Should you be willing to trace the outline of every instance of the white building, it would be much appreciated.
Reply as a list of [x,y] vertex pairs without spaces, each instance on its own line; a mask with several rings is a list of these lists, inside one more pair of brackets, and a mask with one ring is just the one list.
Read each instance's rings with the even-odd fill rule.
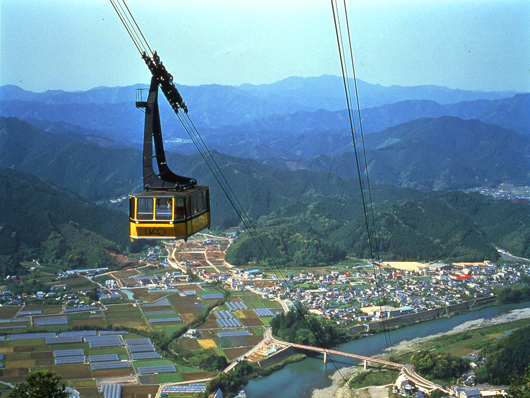
[[471,390],[464,390],[460,392],[459,398],[481,398],[481,393],[479,390],[475,389]]

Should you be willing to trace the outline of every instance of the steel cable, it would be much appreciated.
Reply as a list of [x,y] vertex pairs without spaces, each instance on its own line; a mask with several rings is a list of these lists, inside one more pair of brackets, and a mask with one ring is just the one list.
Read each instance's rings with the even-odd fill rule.
[[[248,215],[241,204],[207,146],[186,111],[184,117],[177,109],[173,108],[182,125],[192,140],[198,151],[245,227],[247,232],[253,240],[264,259],[271,268],[275,269],[277,273],[286,285],[287,280],[282,271],[276,263],[273,257],[264,242],[261,236],[257,231]],[[117,0],[110,0],[110,1],[136,47],[142,56],[149,53],[156,55],[151,49],[126,3],[125,0],[122,0],[123,5]],[[307,320],[302,307],[295,305],[295,309],[299,312],[304,322],[322,348],[328,349],[320,338],[318,332],[314,330],[310,322]],[[345,378],[342,371],[331,354],[329,354],[330,359],[344,380]],[[166,96],[168,95],[162,90]],[[123,9],[126,8],[127,12]]]

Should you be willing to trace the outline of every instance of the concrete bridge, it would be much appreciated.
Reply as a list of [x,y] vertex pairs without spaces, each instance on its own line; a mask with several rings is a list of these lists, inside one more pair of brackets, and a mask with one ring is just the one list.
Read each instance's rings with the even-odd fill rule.
[[428,380],[427,380],[415,373],[412,365],[406,365],[385,360],[377,358],[363,356],[361,355],[323,348],[297,344],[292,343],[280,342],[279,340],[275,340],[276,343],[280,343],[285,345],[289,345],[295,348],[300,349],[322,353],[324,354],[324,364],[327,360],[327,354],[339,355],[352,358],[358,359],[363,361],[364,369],[367,370],[367,363],[370,362],[396,368],[408,378],[414,382],[418,388],[420,388],[424,391],[428,392],[438,388],[443,392],[447,394],[451,394],[451,391],[443,388],[442,386],[435,384]]
[[367,367],[367,363],[370,362],[379,364],[400,369],[404,368],[403,364],[393,362],[377,358],[369,357],[351,353],[344,352],[336,350],[328,349],[292,343],[279,342],[279,340],[275,340],[276,343],[280,343],[285,345],[289,345],[295,348],[305,350],[317,352],[324,354],[324,363],[328,362],[327,361],[327,354],[338,355],[362,360],[364,365],[364,369],[368,368]]

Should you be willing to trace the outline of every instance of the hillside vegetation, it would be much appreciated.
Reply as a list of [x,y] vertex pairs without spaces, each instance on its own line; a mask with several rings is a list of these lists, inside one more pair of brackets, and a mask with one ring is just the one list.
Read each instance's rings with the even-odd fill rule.
[[[4,134],[0,135],[0,166],[11,167],[34,174],[44,179],[53,181],[92,201],[108,201],[141,189],[142,185],[142,155],[140,150],[128,148],[117,149],[93,145],[78,141],[72,141],[63,135],[46,133],[27,123],[14,118],[0,118],[0,129]],[[339,177],[326,173],[303,171],[291,172],[264,165],[249,159],[235,158],[214,152],[215,159],[243,206],[252,218],[256,218],[269,213],[276,208],[293,203],[302,195],[309,191],[322,195],[353,192],[353,187],[344,185]],[[169,166],[178,174],[196,178],[199,184],[211,186],[212,222],[216,228],[226,228],[239,224],[239,219],[210,171],[198,154],[189,156],[172,153],[168,153],[167,157]],[[126,210],[126,202],[121,209]]]
[[[364,217],[357,185],[354,180],[345,181],[333,174],[306,170],[288,171],[261,164],[253,160],[237,158],[215,153],[216,160],[242,205],[258,228],[262,238],[278,264],[313,265],[331,264],[350,255],[367,258],[372,256],[368,242]],[[388,259],[436,260],[441,259],[466,261],[497,258],[495,246],[499,246],[517,255],[528,256],[530,239],[529,214],[525,206],[506,202],[496,202],[477,196],[455,193],[420,191],[373,184],[374,213],[376,229],[372,248]],[[129,148],[112,148],[94,145],[58,134],[47,133],[15,118],[0,118],[0,126],[4,133],[0,138],[0,164],[31,172],[41,177],[66,186],[76,193],[93,201],[107,201],[141,189],[141,151]],[[212,220],[213,228],[219,230],[238,225],[240,220],[209,171],[198,155],[188,156],[168,153],[168,162],[177,173],[194,177],[201,183],[211,187]],[[235,264],[264,261],[253,242],[243,235],[228,251],[227,260]],[[119,223],[123,229],[122,240],[126,239],[126,216],[122,214],[123,220]],[[118,237],[102,235],[108,239],[123,246]],[[68,219],[80,224],[82,228],[93,231],[93,227]],[[121,210],[126,210],[126,200],[121,205]],[[449,119],[460,125],[463,121]],[[428,121],[419,121],[420,127]]]
[[[376,251],[382,259],[433,261],[439,260],[466,261],[493,260],[498,257],[495,245],[522,256],[530,256],[530,213],[525,205],[494,201],[477,194],[466,194],[462,192],[438,192],[426,195],[420,191],[380,187],[374,193],[375,200],[374,213],[376,230],[372,234],[372,254],[369,244],[364,215],[361,205],[343,197],[309,200],[304,203],[278,209],[272,213],[259,219],[258,230],[275,261],[280,264],[288,263],[298,265],[321,265],[333,263],[347,255],[363,258],[371,258]],[[227,251],[227,261],[233,264],[262,263],[264,259],[248,235],[243,235]]]
[[30,174],[6,168],[0,167],[0,201],[2,208],[0,215],[0,275],[18,275],[23,271],[18,263],[22,260],[39,260],[41,264],[53,264],[65,269],[89,267],[88,268],[114,266],[114,261],[105,253],[110,252],[118,252],[130,246],[128,239],[128,216],[121,212],[100,207],[89,203],[77,195],[53,183],[42,180]]
[[485,365],[477,371],[477,378],[479,382],[488,382],[494,384],[507,384],[510,378],[515,378],[523,375],[530,362],[530,346],[528,342],[530,339],[530,326],[526,326],[510,333],[490,346],[485,348],[482,352],[487,357]]
[[[530,174],[530,159],[528,152],[530,141],[528,137],[503,128],[476,120],[465,120],[453,117],[419,119],[392,127],[380,132],[365,135],[368,170],[371,182],[389,183],[404,187],[413,187],[423,189],[461,189],[480,186],[495,186],[505,182],[510,182],[516,185],[526,185]],[[313,157],[299,162],[299,167],[317,171],[332,172],[346,179],[356,177],[355,158],[350,148],[345,148],[342,154],[331,157],[323,155]]]
[[[300,152],[299,148],[307,148],[314,154],[340,146],[335,139],[344,132],[334,131],[325,136],[293,134],[277,131],[268,132],[269,144],[257,139],[259,131],[254,131],[241,142],[238,133],[227,139],[227,144],[236,145],[259,158],[273,156],[277,158],[259,161],[214,153],[216,161],[278,265],[329,265],[350,256],[369,258],[378,253],[383,259],[435,260],[439,259],[469,261],[497,258],[496,245],[519,256],[529,256],[530,247],[530,223],[527,208],[507,202],[495,202],[481,197],[455,192],[430,192],[431,189],[445,190],[497,184],[502,182],[525,183],[530,175],[529,141],[527,137],[493,124],[443,115],[452,106],[452,112],[466,116],[494,111],[500,121],[504,108],[520,110],[526,96],[510,99],[498,100],[494,104],[452,105],[426,107],[442,117],[412,120],[366,136],[368,168],[374,193],[373,211],[375,226],[369,243],[357,182],[350,178],[356,169],[348,145],[344,140],[344,153],[332,158],[320,155],[307,160],[299,160],[305,153],[284,159],[280,149]],[[141,189],[141,150],[116,146],[111,140],[94,137],[98,127],[87,122],[77,131],[90,134],[77,134],[58,132],[61,127],[73,128],[64,121],[48,122],[41,120],[36,124],[55,133],[46,132],[16,118],[0,118],[0,165],[28,172],[65,187],[89,201],[101,203],[126,211],[126,200],[112,206],[109,201]],[[176,173],[196,178],[200,184],[211,186],[212,228],[217,231],[238,225],[240,220],[199,155],[167,154],[168,164]],[[11,237],[3,255],[12,256],[36,247],[49,255],[58,252],[57,259],[64,259],[63,241],[55,237],[42,247],[41,241],[50,239],[52,228],[44,229],[32,240],[28,237],[20,241]],[[126,237],[126,216],[122,215],[123,234],[117,237],[107,230],[69,218],[51,221],[56,234],[92,231],[123,248]],[[244,235],[227,251],[227,260],[234,264],[261,263],[264,259],[248,236]],[[40,96],[29,96],[37,108],[50,105],[51,120],[61,119],[60,94],[44,102]],[[422,114],[419,103],[388,107],[390,114],[406,108],[412,117]],[[103,106],[75,95],[67,101],[74,107]],[[3,236],[12,236],[16,223],[5,221]],[[82,265],[81,257],[68,253],[71,264]],[[246,86],[245,98],[257,94]],[[46,214],[48,205],[43,201],[40,213]],[[141,126],[131,127],[141,137]],[[399,189],[395,186],[419,188],[424,190]],[[86,249],[69,242],[79,252]],[[14,99],[10,105],[28,100]],[[22,99],[26,93],[14,93]]]

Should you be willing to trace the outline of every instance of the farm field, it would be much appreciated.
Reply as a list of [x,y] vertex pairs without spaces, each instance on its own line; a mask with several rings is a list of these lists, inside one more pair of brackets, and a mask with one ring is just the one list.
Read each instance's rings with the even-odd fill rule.
[[[200,274],[203,282],[189,282],[168,283],[165,278],[176,270],[172,268],[144,265],[135,269],[124,269],[91,277],[73,276],[50,283],[61,292],[58,300],[27,300],[25,305],[8,305],[0,307],[0,352],[3,356],[0,371],[1,380],[11,383],[23,382],[26,375],[38,369],[49,369],[61,375],[66,384],[85,394],[98,394],[97,386],[109,378],[126,383],[131,381],[139,385],[122,390],[122,398],[147,398],[149,394],[156,395],[158,384],[203,380],[213,376],[210,372],[172,362],[173,357],[156,346],[144,345],[143,355],[133,358],[134,349],[126,344],[129,339],[144,339],[146,334],[154,332],[169,338],[181,335],[194,321],[201,319],[200,323],[194,325],[196,332],[195,338],[181,338],[179,344],[188,351],[211,349],[229,361],[244,355],[263,339],[264,326],[269,324],[274,314],[283,309],[279,303],[248,291],[227,291],[216,283],[205,282],[213,277],[203,273],[217,274],[231,269],[224,262],[224,252],[213,246],[204,245],[195,239],[176,251],[180,262],[195,263],[188,267]],[[103,337],[98,332],[111,329],[129,333],[118,338],[119,345],[99,346],[90,341],[91,336]],[[95,306],[85,297],[96,286],[95,281],[101,293],[117,292],[123,299],[102,300]],[[60,341],[62,332],[79,332],[83,338]],[[107,280],[116,280],[118,288],[101,292],[101,286],[105,286]],[[155,367],[151,372],[141,369],[153,366],[175,366],[168,374]],[[111,365],[98,365],[98,359],[106,356]],[[176,281],[186,280],[184,270],[177,272]],[[61,352],[75,352],[63,357]],[[34,333],[47,333],[39,335],[20,336]],[[80,291],[87,292],[75,296]]]
[[[127,377],[134,377],[139,368],[144,367],[169,365],[174,367],[175,371],[168,373],[152,373],[157,383],[163,383],[190,380],[203,379],[210,376],[209,372],[204,372],[199,369],[179,365],[167,359],[155,359],[133,360],[126,347],[128,340],[142,337],[133,334],[120,337],[113,336],[110,338],[119,340],[119,345],[112,347],[91,347],[90,339],[102,338],[92,331],[93,336],[85,337],[83,342],[58,344],[47,344],[46,338],[24,339],[24,334],[14,335],[0,341],[0,353],[4,355],[2,374],[2,381],[13,383],[23,382],[26,375],[38,369],[47,369],[60,374],[67,385],[78,387],[91,387],[96,379]],[[94,356],[106,356],[118,356],[118,363],[123,364],[122,368],[114,368],[110,366],[104,369],[93,369],[94,364],[102,363],[96,360]],[[62,365],[60,360],[66,358],[66,362]],[[88,332],[78,332],[82,334]],[[112,362],[103,362],[107,364]]]
[[118,327],[137,328],[146,331],[150,329],[147,325],[147,322],[141,311],[139,307],[134,304],[125,304],[123,305],[109,305],[106,313],[108,320],[109,324],[114,327]]

